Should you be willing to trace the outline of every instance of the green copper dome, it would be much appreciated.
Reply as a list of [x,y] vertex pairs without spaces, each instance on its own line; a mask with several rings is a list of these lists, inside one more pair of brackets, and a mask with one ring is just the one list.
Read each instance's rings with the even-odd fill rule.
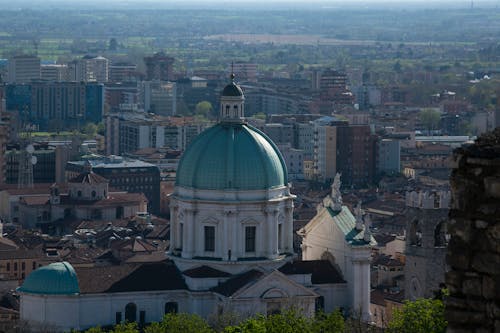
[[231,189],[240,190],[263,190],[287,185],[287,175],[286,166],[280,152],[273,142],[263,133],[257,129],[244,123],[221,122],[200,134],[188,147],[182,157],[177,170],[176,185],[189,188],[217,190]]
[[20,286],[17,291],[34,294],[55,295],[70,295],[77,294],[80,292],[76,273],[73,267],[67,262],[57,262],[39,268],[32,272],[25,280],[21,287]]
[[243,96],[243,93],[240,87],[233,82],[229,84],[223,89],[222,96],[234,97]]

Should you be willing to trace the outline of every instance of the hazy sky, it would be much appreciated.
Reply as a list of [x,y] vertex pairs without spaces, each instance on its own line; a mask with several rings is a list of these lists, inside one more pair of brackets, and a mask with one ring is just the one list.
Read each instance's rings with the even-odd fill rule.
[[241,7],[255,8],[250,4],[253,4],[261,8],[269,7],[273,9],[280,6],[284,8],[322,8],[326,7],[341,8],[437,8],[441,7],[466,8],[470,8],[473,1],[475,8],[498,8],[500,4],[500,0],[388,0],[104,0],[18,0],[14,1],[8,0],[0,0],[0,7],[4,9],[12,9],[31,8],[35,9],[50,8],[86,8],[90,9],[97,8],[167,8],[183,7],[192,8],[198,7],[203,8],[211,8],[218,7],[222,8]]

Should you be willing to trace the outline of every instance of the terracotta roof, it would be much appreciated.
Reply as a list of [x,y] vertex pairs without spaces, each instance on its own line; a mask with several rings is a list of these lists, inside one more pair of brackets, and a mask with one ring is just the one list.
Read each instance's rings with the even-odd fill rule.
[[256,281],[265,274],[260,271],[256,270],[251,270],[233,277],[213,288],[211,290],[222,295],[226,296],[230,296],[245,286]]
[[0,236],[0,252],[5,251],[9,251],[16,250],[19,248],[14,241],[10,240],[11,239],[5,238]]
[[341,283],[346,283],[338,269],[332,265],[330,261],[326,260],[312,260],[308,261],[297,261],[286,264],[279,269],[282,273],[286,275],[301,274],[311,274],[311,282],[314,284]]
[[85,268],[75,268],[78,278],[81,293],[107,293],[164,290],[173,290],[188,289],[180,272],[171,260],[162,262],[142,264],[125,264],[114,266],[95,267]]
[[370,294],[370,303],[375,304],[382,306],[386,306],[385,297],[384,298],[384,293],[382,290],[374,289],[376,290],[372,290]]
[[396,259],[394,259],[390,256],[384,255],[380,255],[374,259],[372,263],[373,266],[377,266],[379,265],[391,267],[397,267],[404,266],[404,264],[400,261]]
[[93,172],[84,172],[86,173],[82,173],[75,177],[69,180],[68,179],[68,183],[79,183],[96,184],[109,183],[109,180]]
[[31,206],[37,206],[44,205],[48,204],[50,197],[50,195],[38,195],[36,196],[24,196],[20,198],[20,202],[26,205]]
[[71,198],[68,196],[61,196],[61,205],[82,205],[99,207],[114,206],[121,204],[123,205],[130,204],[136,204],[142,201],[147,201],[146,197],[141,193],[110,193],[109,197],[99,200],[92,201],[82,200],[78,200]]
[[33,259],[44,258],[45,256],[41,251],[37,250],[16,249],[18,250],[8,251],[0,251],[0,260],[13,259]]
[[192,278],[209,278],[226,277],[230,277],[231,275],[229,273],[215,269],[211,267],[205,265],[184,271],[183,274]]
[[[50,187],[55,184],[49,183],[35,183],[32,188],[18,188],[18,184],[5,184],[0,187],[0,191],[5,191],[12,195],[25,195],[48,194],[50,191]],[[67,185],[63,183],[57,183],[60,193],[67,193]]]
[[168,258],[165,251],[154,251],[156,252],[148,253],[139,253],[134,255],[126,260],[125,262],[130,263],[148,263],[165,261]]
[[383,234],[375,234],[374,237],[377,242],[378,247],[380,247],[384,246],[388,243],[396,239],[396,237],[395,235]]
[[148,242],[148,241],[142,239],[138,239],[132,238],[134,239],[121,240],[117,240],[112,243],[111,246],[112,249],[121,250],[119,251],[127,250],[133,252],[155,252],[157,248],[153,245]]

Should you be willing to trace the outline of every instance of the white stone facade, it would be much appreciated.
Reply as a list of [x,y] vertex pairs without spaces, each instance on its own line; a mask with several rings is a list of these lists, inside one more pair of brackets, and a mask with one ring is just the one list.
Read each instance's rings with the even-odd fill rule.
[[[232,273],[248,269],[250,260],[256,261],[279,260],[281,254],[293,254],[293,197],[289,192],[289,187],[283,187],[271,190],[241,191],[231,191],[195,190],[177,187],[171,198],[171,253],[174,260],[178,257],[189,259],[209,259],[233,263],[229,266]],[[215,246],[212,251],[206,244],[205,227],[213,227],[215,231]],[[255,227],[255,244],[247,248],[246,231],[247,227]],[[191,265],[199,265],[196,260]],[[183,261],[188,269],[190,265]]]

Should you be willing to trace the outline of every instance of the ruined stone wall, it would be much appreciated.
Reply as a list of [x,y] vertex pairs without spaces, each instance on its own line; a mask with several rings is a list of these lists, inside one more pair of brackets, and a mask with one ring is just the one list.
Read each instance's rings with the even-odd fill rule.
[[446,281],[450,294],[446,301],[446,316],[449,323],[448,332],[454,333],[471,332],[500,332],[500,168],[500,127],[493,132],[488,133],[479,138],[475,144],[455,150],[453,158],[454,168],[451,178],[452,194],[452,205],[448,229],[451,235],[447,253],[447,263],[450,269],[446,274]]

